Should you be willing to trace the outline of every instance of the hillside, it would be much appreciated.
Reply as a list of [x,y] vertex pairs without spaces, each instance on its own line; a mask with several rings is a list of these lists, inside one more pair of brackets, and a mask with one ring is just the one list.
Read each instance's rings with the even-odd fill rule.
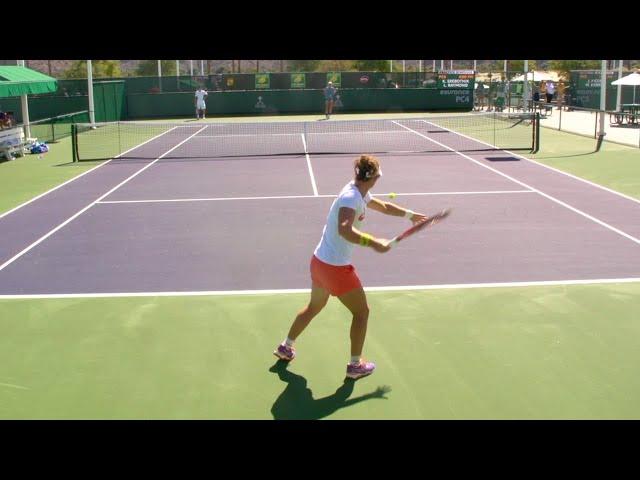
[[[238,72],[238,61],[240,65],[240,73],[253,73],[257,71],[257,62],[259,62],[259,72],[273,72],[288,71],[289,61],[273,60],[245,60],[235,61],[236,66],[232,68],[232,60],[204,60],[204,74],[221,73],[230,73],[234,70]],[[73,64],[74,60],[26,60],[26,66],[57,78],[62,78],[65,71]],[[121,69],[124,76],[134,76],[140,60],[121,60]],[[494,64],[494,71],[501,70],[503,60],[477,60],[478,71],[488,71],[488,65]],[[453,69],[472,69],[474,60],[453,60]],[[186,60],[180,60],[180,66],[182,75],[190,74],[190,62]],[[405,60],[405,69],[414,71],[418,69],[418,60]],[[431,71],[433,67],[433,60],[422,60],[423,70]],[[194,75],[200,74],[201,60],[193,60]],[[544,70],[548,64],[549,60],[538,60],[538,70]],[[394,60],[394,72],[402,69],[402,60]],[[16,60],[0,60],[0,65],[16,65]],[[450,68],[450,60],[444,60],[445,70]],[[625,61],[625,68],[628,62],[634,65],[638,64],[638,60]],[[436,69],[440,69],[441,61],[435,60]]]

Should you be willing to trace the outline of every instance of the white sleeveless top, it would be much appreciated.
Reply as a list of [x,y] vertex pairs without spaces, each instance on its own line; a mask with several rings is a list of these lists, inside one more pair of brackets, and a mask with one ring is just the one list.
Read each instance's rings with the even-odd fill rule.
[[371,201],[371,196],[369,192],[363,198],[354,181],[351,181],[343,188],[336,199],[331,206],[321,239],[313,254],[320,260],[325,263],[337,266],[348,265],[351,263],[352,252],[356,244],[349,242],[340,235],[338,229],[340,208],[347,207],[356,211],[356,217],[353,223],[354,227],[359,229],[365,217],[367,203]]

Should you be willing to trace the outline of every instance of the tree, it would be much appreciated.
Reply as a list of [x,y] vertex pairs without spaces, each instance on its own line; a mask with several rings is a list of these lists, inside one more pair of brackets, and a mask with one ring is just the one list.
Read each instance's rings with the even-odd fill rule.
[[[508,71],[513,73],[520,72],[524,72],[524,60],[508,60]],[[528,60],[528,71],[533,71],[537,69],[537,61],[533,60]],[[503,68],[504,70],[504,65]]]
[[566,80],[568,79],[571,70],[589,70],[600,69],[601,63],[599,60],[551,60],[549,63],[550,70],[555,71],[559,74],[559,76]]
[[389,68],[389,60],[356,60],[353,64],[354,68],[359,71],[375,71],[386,72]]
[[354,62],[351,60],[322,60],[318,68],[319,71],[328,72],[339,72],[350,71],[354,70]]
[[319,66],[321,62],[320,60],[290,60],[288,66],[290,71],[297,72],[311,72],[316,71]]
[[[136,74],[140,76],[158,76],[158,60],[142,60],[138,65],[136,70]],[[161,60],[161,72],[162,76],[176,76],[176,60]]]
[[[120,65],[120,61],[116,60],[92,60],[92,74],[94,78],[102,78],[121,77],[122,75]],[[64,79],[87,78],[87,60],[78,60],[73,62],[71,66],[61,74]]]

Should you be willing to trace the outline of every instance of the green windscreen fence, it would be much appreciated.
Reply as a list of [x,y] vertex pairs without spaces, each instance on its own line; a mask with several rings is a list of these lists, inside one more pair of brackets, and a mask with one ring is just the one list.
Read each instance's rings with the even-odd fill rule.
[[[71,114],[89,109],[86,81],[79,83],[84,85],[84,90],[77,89],[78,95],[65,96],[57,95],[28,95],[29,117],[32,122],[44,119],[49,119],[63,115]],[[96,120],[102,122],[124,120],[128,118],[127,105],[125,93],[125,83],[121,81],[107,81],[103,82],[97,81],[94,85],[94,108]],[[21,101],[20,97],[10,97],[8,98],[0,98],[0,110],[13,112],[14,117],[18,123],[23,123]]]
[[48,143],[57,141],[72,134],[72,124],[77,123],[84,123],[89,122],[89,112],[87,110],[58,116],[50,118],[30,122],[30,127],[31,137]]
[[[570,71],[570,78],[569,92],[570,100],[570,105],[581,108],[600,109],[601,72],[594,70],[585,70],[583,71]],[[606,74],[606,109],[610,111],[616,109],[618,87],[610,83],[618,79],[618,71],[609,70]],[[626,104],[632,103],[634,98],[634,86],[623,86],[621,89],[621,103]],[[636,104],[640,99],[640,95],[636,95]],[[623,76],[630,74],[626,71]]]
[[124,120],[128,118],[126,96],[125,97],[126,87],[124,81],[100,81],[93,84],[94,90],[94,97],[95,119],[98,122],[106,122],[111,121]]

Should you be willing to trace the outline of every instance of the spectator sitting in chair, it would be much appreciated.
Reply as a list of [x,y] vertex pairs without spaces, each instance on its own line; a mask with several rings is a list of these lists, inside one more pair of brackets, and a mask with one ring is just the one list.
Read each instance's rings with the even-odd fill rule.
[[8,112],[4,112],[0,111],[0,129],[5,129],[10,128],[13,126],[12,115]]

